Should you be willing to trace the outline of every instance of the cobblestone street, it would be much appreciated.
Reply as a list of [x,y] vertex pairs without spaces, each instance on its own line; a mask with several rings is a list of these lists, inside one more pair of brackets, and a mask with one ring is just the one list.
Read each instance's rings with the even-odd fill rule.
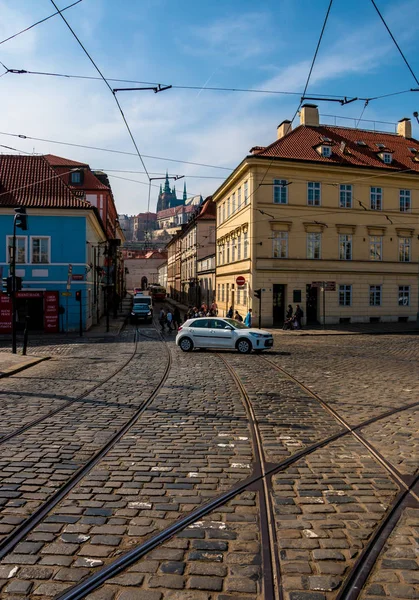
[[53,358],[0,381],[0,586],[2,599],[179,600],[355,600],[419,598],[419,335],[355,335],[275,336],[274,349],[262,355],[240,355],[232,351],[182,353],[168,333],[163,340],[153,327],[126,327],[118,337],[52,342],[41,339],[33,351]]

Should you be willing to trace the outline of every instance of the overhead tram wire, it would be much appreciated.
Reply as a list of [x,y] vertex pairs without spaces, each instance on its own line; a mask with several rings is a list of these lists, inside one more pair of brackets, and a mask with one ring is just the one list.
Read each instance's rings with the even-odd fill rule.
[[150,179],[147,169],[134,137],[130,127],[128,123],[123,110],[116,96],[111,87],[99,68],[86,49],[62,13],[58,8],[54,0],[50,0],[53,5],[60,14],[62,19],[94,67],[99,74],[110,91],[118,107],[118,108],[126,127],[141,163],[148,178]]
[[15,38],[21,34],[26,32],[33,28],[34,27],[48,20],[66,10],[67,10],[83,1],[81,0],[77,0],[77,1],[61,9],[61,11],[57,10],[58,11],[40,20],[28,27],[0,41],[0,45]]
[[[137,153],[93,146],[78,144],[74,143],[35,137],[25,135],[6,132],[0,132],[0,135],[2,135],[35,141],[80,148],[100,151],[131,156],[138,156]],[[177,159],[143,154],[143,157],[167,162],[171,162],[196,166],[200,166],[206,168],[220,169],[221,170],[232,171],[235,169],[226,167]]]
[[374,7],[394,43],[407,67],[412,75],[417,85],[419,86],[419,81],[415,74],[406,57],[401,49],[389,27],[386,22],[375,1],[371,0]]

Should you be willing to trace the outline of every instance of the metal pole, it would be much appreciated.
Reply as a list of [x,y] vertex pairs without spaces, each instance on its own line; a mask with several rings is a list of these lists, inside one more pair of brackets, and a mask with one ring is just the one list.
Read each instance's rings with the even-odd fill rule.
[[16,216],[15,214],[13,224],[13,235],[12,250],[11,265],[12,287],[11,300],[12,298],[12,353],[16,355],[17,349],[17,345],[16,336],[17,332],[16,313]]
[[80,289],[79,315],[79,336],[82,337],[83,335],[83,325],[82,306],[82,292]]
[[261,294],[262,296],[262,289],[260,293],[259,304],[259,329],[261,329],[261,311],[262,299]]
[[325,320],[326,316],[325,312],[326,310],[325,306],[326,306],[325,300],[325,296],[326,286],[325,282],[323,280],[323,329],[325,329],[325,324],[326,326]]
[[110,266],[110,245],[108,242],[107,249],[108,247],[107,258],[107,266],[106,287],[105,299],[106,301],[106,332],[109,332],[110,328],[109,317],[109,288]]
[[68,302],[68,296],[66,296],[66,332],[68,335],[69,328],[68,330],[69,324],[68,326],[69,320]]

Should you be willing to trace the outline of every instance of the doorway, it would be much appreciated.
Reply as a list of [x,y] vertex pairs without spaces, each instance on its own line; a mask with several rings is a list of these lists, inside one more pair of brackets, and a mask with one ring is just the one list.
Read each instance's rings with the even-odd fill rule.
[[318,317],[317,319],[318,311],[318,292],[319,288],[310,286],[312,285],[307,283],[306,288],[306,320],[307,324],[314,324],[318,323]]
[[25,322],[26,316],[29,316],[28,325],[28,329],[32,331],[44,331],[44,299],[40,293],[41,297],[29,298],[21,298],[17,297],[16,301],[17,309],[17,319],[19,324],[19,328],[23,328]]
[[286,286],[283,284],[273,284],[273,325],[278,326],[283,325],[284,321],[285,311],[285,290]]

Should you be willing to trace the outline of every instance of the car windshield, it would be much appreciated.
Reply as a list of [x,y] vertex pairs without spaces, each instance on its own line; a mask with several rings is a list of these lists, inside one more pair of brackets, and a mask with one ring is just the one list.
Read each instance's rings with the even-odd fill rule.
[[134,304],[148,304],[148,306],[151,302],[151,298],[149,297],[135,297],[134,300]]
[[242,323],[238,321],[233,319],[226,318],[223,320],[236,329],[248,329],[248,327]]

